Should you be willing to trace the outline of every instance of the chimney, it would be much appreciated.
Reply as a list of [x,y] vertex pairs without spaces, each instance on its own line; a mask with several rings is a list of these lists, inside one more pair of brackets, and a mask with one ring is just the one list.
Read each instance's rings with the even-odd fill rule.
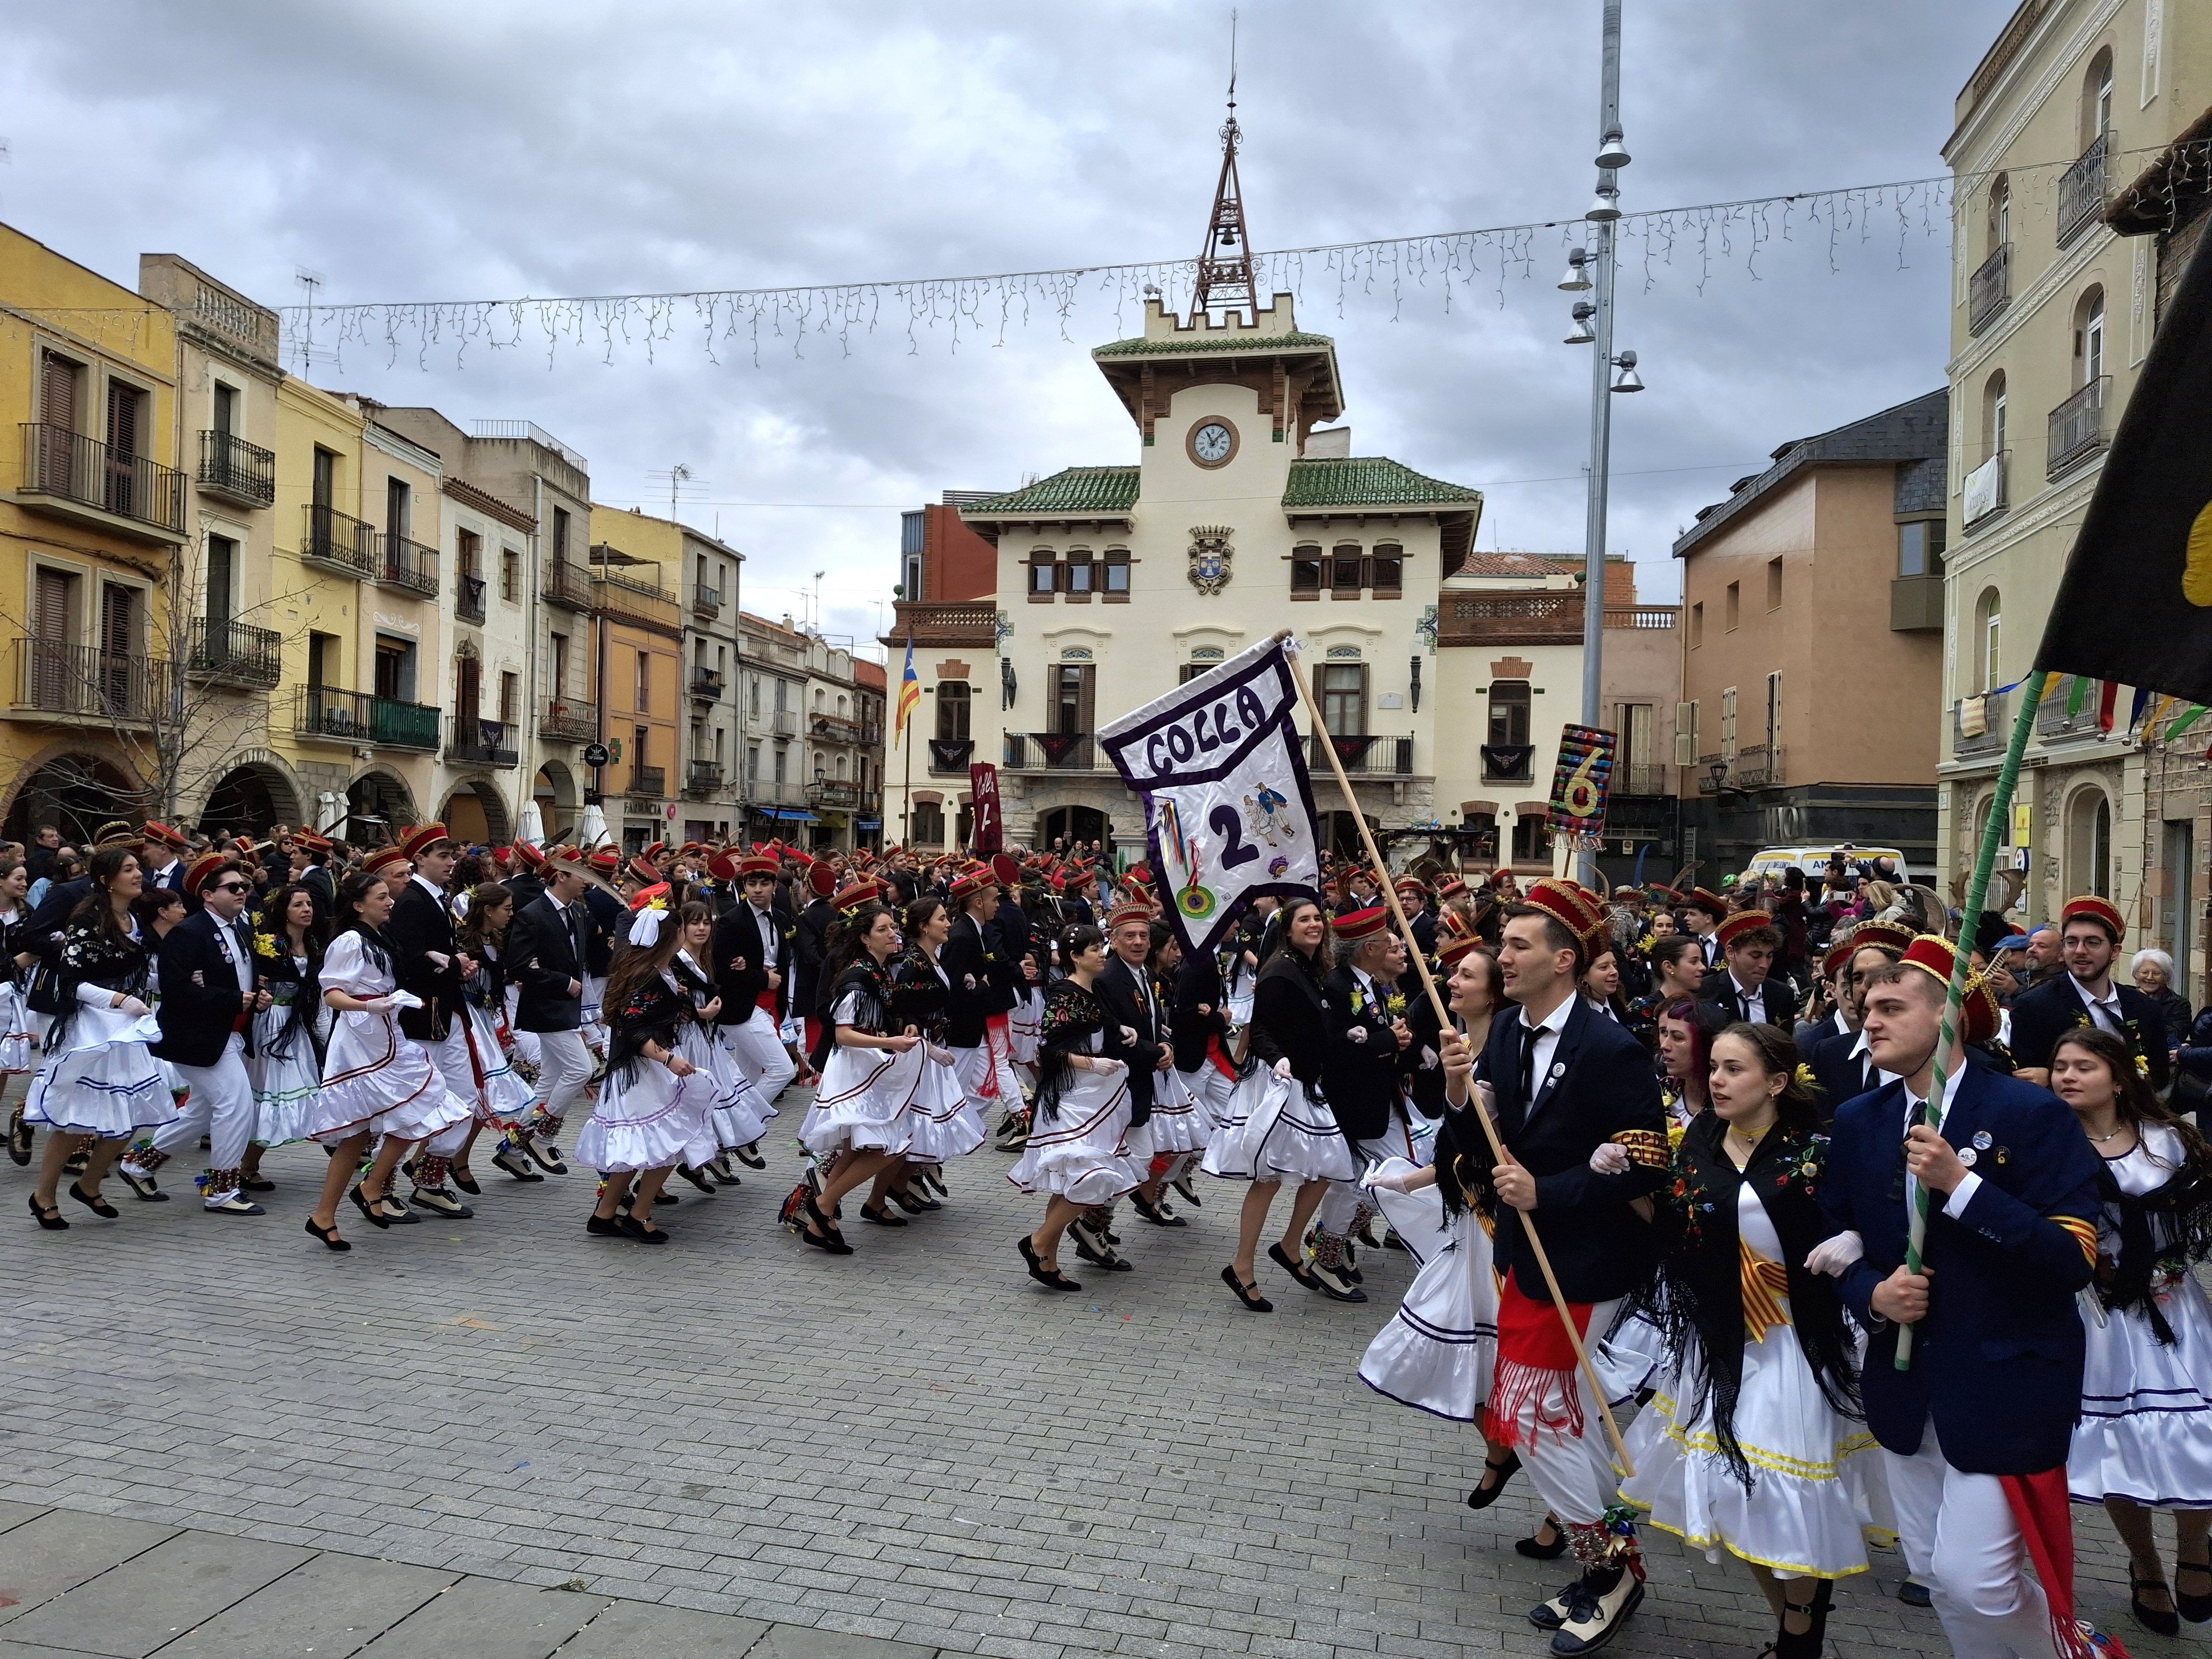
[[1304,459],[1339,459],[1351,457],[1351,429],[1347,425],[1331,428],[1310,429],[1307,434],[1302,453]]

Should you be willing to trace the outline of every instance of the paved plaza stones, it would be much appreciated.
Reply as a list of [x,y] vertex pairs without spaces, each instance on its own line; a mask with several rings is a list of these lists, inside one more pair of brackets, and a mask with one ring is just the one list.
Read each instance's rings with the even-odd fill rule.
[[[272,1153],[266,1219],[215,1218],[180,1193],[106,1224],[71,1205],[68,1235],[41,1235],[19,1216],[32,1171],[0,1167],[9,1297],[0,1316],[0,1659],[66,1653],[339,1659],[373,1638],[379,1658],[750,1655],[752,1659],[915,1659],[931,1651],[1047,1659],[1087,1655],[1536,1656],[1545,1645],[1522,1613],[1571,1574],[1510,1550],[1538,1518],[1525,1477],[1486,1512],[1463,1506],[1481,1462],[1472,1431],[1382,1400],[1358,1382],[1354,1367],[1411,1273],[1400,1253],[1367,1254],[1368,1305],[1326,1303],[1261,1267],[1274,1316],[1243,1314],[1219,1284],[1241,1188],[1206,1181],[1186,1231],[1121,1221],[1132,1273],[1086,1272],[1082,1296],[1055,1297],[1027,1281],[1012,1243],[1036,1212],[1003,1181],[1008,1158],[986,1150],[951,1169],[948,1207],[896,1231],[846,1219],[853,1258],[805,1252],[773,1224],[796,1167],[787,1134],[742,1188],[666,1211],[667,1249],[586,1237],[588,1175],[520,1188],[490,1171],[477,1219],[376,1232],[345,1212],[353,1253],[330,1256],[299,1230],[323,1160],[313,1147]],[[1771,1635],[1771,1617],[1739,1566],[1709,1564],[1650,1534],[1652,1595],[1612,1650],[1651,1656],[1752,1655]],[[1832,1650],[1847,1656],[1944,1653],[1934,1615],[1896,1602],[1897,1555],[1839,1590]],[[2078,1509],[2084,1607],[2142,1655],[2187,1650],[2126,1624],[2124,1564],[2101,1511]]]

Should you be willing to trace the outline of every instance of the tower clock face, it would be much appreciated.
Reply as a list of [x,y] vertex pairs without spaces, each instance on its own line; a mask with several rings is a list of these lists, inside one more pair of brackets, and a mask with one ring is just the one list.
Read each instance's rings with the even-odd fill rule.
[[1208,417],[1192,429],[1188,441],[1190,457],[1200,465],[1211,468],[1224,465],[1235,454],[1237,445],[1237,435],[1232,425],[1219,417]]

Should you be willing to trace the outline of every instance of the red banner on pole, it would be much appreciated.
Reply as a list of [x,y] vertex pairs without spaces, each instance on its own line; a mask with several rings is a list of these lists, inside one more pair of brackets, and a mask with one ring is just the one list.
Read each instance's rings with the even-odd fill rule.
[[996,768],[988,763],[972,763],[969,767],[973,822],[972,852],[978,857],[987,857],[1004,851],[1004,834]]

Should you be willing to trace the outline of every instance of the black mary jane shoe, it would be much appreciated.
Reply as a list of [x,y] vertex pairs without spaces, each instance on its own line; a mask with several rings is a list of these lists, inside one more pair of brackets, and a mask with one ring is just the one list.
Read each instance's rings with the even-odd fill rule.
[[1800,1633],[1789,1631],[1786,1613],[1778,1623],[1777,1635],[1771,1649],[1777,1659],[1820,1659],[1824,1649],[1826,1624],[1832,1603],[1833,1580],[1819,1580],[1810,1605],[1789,1609],[1806,1615],[1809,1629]]
[[1121,1258],[1109,1247],[1103,1249],[1091,1243],[1081,1228],[1071,1225],[1066,1235],[1073,1240],[1077,1253],[1080,1258],[1104,1271],[1112,1272],[1133,1272],[1133,1265]]
[[860,1212],[864,1221],[882,1226],[902,1228],[909,1224],[907,1219],[871,1206],[863,1204]]
[[1553,1535],[1548,1543],[1542,1540],[1540,1535],[1534,1535],[1516,1540],[1514,1547],[1516,1553],[1526,1558],[1540,1560],[1556,1559],[1568,1549],[1569,1542],[1565,1530],[1547,1515],[1544,1524],[1550,1528]]
[[1017,1240],[1018,1249],[1025,1262],[1029,1276],[1054,1291],[1076,1292],[1082,1289],[1080,1283],[1067,1278],[1056,1266],[1046,1267],[1036,1252],[1029,1237],[1024,1235]]
[[356,1183],[349,1189],[348,1196],[371,1224],[381,1230],[388,1230],[393,1224],[393,1218],[385,1212],[382,1200],[373,1202],[367,1199],[360,1184]]
[[2180,1621],[2178,1613],[2171,1610],[2156,1610],[2146,1606],[2140,1593],[2145,1589],[2166,1590],[2170,1598],[2172,1593],[2161,1580],[2139,1578],[2130,1572],[2130,1611],[2134,1619],[2145,1629],[2160,1636],[2172,1637],[2179,1635]]
[[472,1196],[480,1196],[483,1189],[469,1170],[457,1166],[449,1167],[448,1174],[453,1185],[464,1193]]
[[617,1236],[621,1235],[621,1216],[601,1217],[595,1212],[586,1218],[586,1235],[600,1237]]
[[893,1188],[885,1194],[890,1200],[908,1215],[916,1215],[925,1212],[924,1200],[906,1188]]
[[718,1190],[713,1182],[701,1169],[686,1164],[678,1164],[675,1173],[699,1191],[708,1195],[712,1195]]
[[1509,1449],[1507,1459],[1503,1463],[1492,1462],[1486,1458],[1484,1465],[1486,1474],[1484,1482],[1468,1493],[1467,1503],[1470,1508],[1480,1510],[1487,1508],[1497,1500],[1523,1465],[1516,1452]]
[[120,1211],[100,1195],[84,1193],[81,1183],[74,1182],[67,1190],[70,1196],[103,1218],[113,1219],[119,1218]]
[[1133,1192],[1129,1196],[1132,1206],[1142,1219],[1152,1224],[1162,1227],[1186,1227],[1189,1224],[1185,1218],[1172,1214]]
[[19,1104],[10,1115],[8,1126],[8,1152],[11,1161],[20,1167],[27,1165],[31,1160],[33,1141],[33,1132],[25,1119],[23,1108]]
[[1256,1313],[1271,1313],[1274,1306],[1270,1300],[1259,1293],[1256,1283],[1249,1284],[1240,1279],[1232,1264],[1222,1269],[1221,1277],[1246,1310]]
[[326,1229],[315,1223],[310,1215],[305,1221],[305,1231],[323,1244],[326,1250],[336,1253],[349,1251],[352,1247],[351,1243],[341,1237],[335,1224]]
[[1269,1246],[1267,1253],[1270,1260],[1273,1261],[1303,1287],[1313,1291],[1320,1291],[1322,1287],[1304,1264],[1294,1260],[1279,1242]]
[[50,1231],[68,1230],[70,1224],[56,1206],[40,1206],[34,1194],[27,1194],[27,1201],[31,1212],[40,1228]]
[[836,1232],[817,1233],[802,1225],[798,1235],[804,1244],[835,1255],[849,1255],[856,1253],[854,1248],[848,1243]]
[[650,1245],[664,1245],[668,1243],[670,1235],[665,1231],[626,1213],[619,1218],[618,1229],[622,1236],[640,1243]]
[[265,1194],[276,1190],[276,1182],[258,1174],[240,1176],[240,1189],[246,1192]]
[[740,1163],[757,1171],[765,1170],[767,1166],[766,1158],[758,1152],[758,1142],[747,1146],[734,1149],[734,1155]]
[[2192,1573],[2212,1577],[2212,1565],[2177,1561],[2171,1594],[2179,1616],[2184,1621],[2192,1624],[2202,1624],[2212,1620],[2212,1594],[2196,1595],[2186,1594],[2180,1589],[2181,1574]]

